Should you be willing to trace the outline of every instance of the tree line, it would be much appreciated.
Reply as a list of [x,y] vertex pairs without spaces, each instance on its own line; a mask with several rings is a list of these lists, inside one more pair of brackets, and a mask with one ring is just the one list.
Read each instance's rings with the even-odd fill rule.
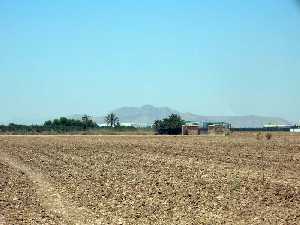
[[60,118],[52,120],[45,121],[43,125],[23,125],[11,123],[8,125],[1,125],[0,128],[0,132],[23,133],[32,133],[51,132],[51,131],[60,133],[64,132],[83,131],[89,129],[95,129],[99,126],[98,125],[90,119],[82,120],[69,119],[65,117],[60,117]]
[[[5,133],[14,133],[18,134],[35,133],[52,132],[55,133],[62,133],[94,130],[109,129],[119,131],[121,132],[126,131],[134,131],[138,129],[134,127],[123,127],[121,126],[119,117],[115,113],[110,113],[103,119],[107,126],[105,127],[101,127],[95,122],[86,115],[83,116],[81,120],[77,119],[71,119],[64,117],[57,118],[57,119],[45,121],[42,125],[23,125],[11,123],[8,125],[0,125],[0,132]],[[171,114],[168,118],[163,119],[154,121],[152,128],[155,134],[164,135],[176,135],[181,134],[181,127],[185,123],[180,116],[175,114]]]
[[69,131],[76,130],[83,130],[97,128],[98,126],[95,122],[88,118],[86,115],[82,117],[82,120],[69,119],[65,117],[61,117],[58,119],[54,119],[53,121],[49,120],[45,122],[43,126],[49,129],[50,130],[71,130]]

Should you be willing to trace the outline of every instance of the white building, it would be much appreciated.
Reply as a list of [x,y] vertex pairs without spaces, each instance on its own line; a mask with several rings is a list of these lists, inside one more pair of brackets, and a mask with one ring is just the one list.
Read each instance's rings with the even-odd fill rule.
[[101,124],[96,124],[100,127],[105,127],[109,126],[105,123]]
[[300,133],[300,128],[294,128],[289,130],[291,131],[289,132],[296,133]]
[[[120,126],[127,127],[143,128],[151,127],[153,125],[145,123],[126,122],[122,122],[121,121]],[[105,127],[109,126],[105,123],[101,124],[98,124],[99,127]]]
[[122,126],[129,127],[141,128],[144,128],[152,126],[151,124],[136,122],[123,122],[119,124]]
[[264,128],[289,128],[292,126],[290,125],[286,125],[280,124],[282,125],[272,124],[267,124],[269,125],[264,125]]

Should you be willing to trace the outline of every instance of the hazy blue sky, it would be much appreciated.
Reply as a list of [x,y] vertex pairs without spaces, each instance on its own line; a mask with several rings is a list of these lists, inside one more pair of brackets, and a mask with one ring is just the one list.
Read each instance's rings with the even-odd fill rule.
[[300,120],[300,8],[296,4],[296,0],[254,0],[250,1],[232,0],[197,0],[173,1],[154,0],[144,1],[138,0],[82,1],[68,0],[46,1],[26,1],[0,0],[0,99],[1,103],[0,122],[34,122],[62,115],[70,115],[76,113],[84,113],[99,115],[121,106],[140,106],[146,104],[171,107],[184,112],[190,112],[206,115],[254,115],[279,116],[291,120]]

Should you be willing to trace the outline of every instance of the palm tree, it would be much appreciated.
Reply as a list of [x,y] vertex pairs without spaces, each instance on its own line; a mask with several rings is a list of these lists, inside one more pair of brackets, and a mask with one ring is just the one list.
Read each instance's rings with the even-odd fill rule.
[[105,118],[105,122],[108,126],[113,127],[117,126],[119,123],[119,118],[115,115],[117,114],[111,113],[109,113]]

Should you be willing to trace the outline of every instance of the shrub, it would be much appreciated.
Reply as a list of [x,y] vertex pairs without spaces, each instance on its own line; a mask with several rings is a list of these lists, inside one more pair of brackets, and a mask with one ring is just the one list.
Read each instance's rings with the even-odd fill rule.
[[271,133],[267,133],[265,136],[267,140],[271,140],[272,136],[272,134]]

